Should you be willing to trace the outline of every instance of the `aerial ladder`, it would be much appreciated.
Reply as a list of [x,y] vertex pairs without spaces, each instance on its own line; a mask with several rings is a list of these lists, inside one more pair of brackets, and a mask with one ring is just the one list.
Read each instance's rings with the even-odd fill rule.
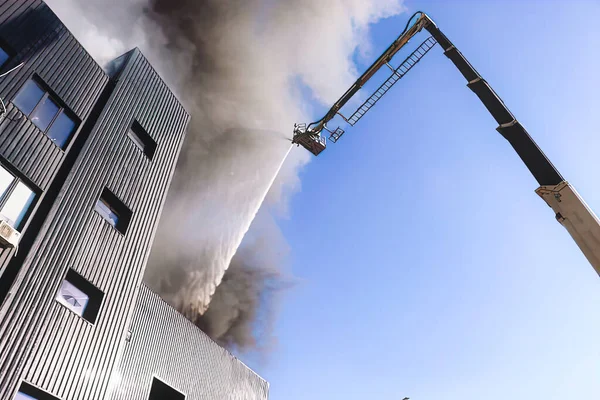
[[[323,118],[309,124],[295,124],[292,142],[305,148],[316,156],[326,149],[325,133],[333,144],[340,139],[345,131],[341,128],[330,129],[327,124],[338,115],[348,124],[353,126],[402,78],[437,44],[441,46],[445,54],[467,80],[467,85],[478,97],[498,124],[497,130],[512,146],[539,184],[536,193],[552,208],[559,223],[565,227],[597,273],[600,275],[600,221],[571,184],[565,180],[496,93],[454,45],[440,30],[428,15],[422,12],[417,12],[409,20],[403,32],[333,105]],[[386,67],[390,70],[390,75],[352,114],[343,115],[341,110],[378,71]],[[392,59],[409,41],[423,29],[431,35],[426,39],[396,67],[391,65]]]

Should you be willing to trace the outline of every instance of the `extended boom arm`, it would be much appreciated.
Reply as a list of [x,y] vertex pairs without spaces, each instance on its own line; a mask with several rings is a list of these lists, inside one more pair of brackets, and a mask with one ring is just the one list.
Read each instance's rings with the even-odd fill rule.
[[467,86],[476,94],[499,125],[497,130],[512,146],[540,185],[536,192],[554,211],[557,219],[568,231],[597,273],[600,275],[600,221],[577,192],[559,173],[523,127],[508,109],[504,103],[489,85],[458,50],[432,22],[426,28],[437,41],[444,50],[444,54],[452,61],[468,82]]
[[[451,60],[468,82],[467,86],[476,94],[498,124],[497,130],[512,146],[540,185],[536,192],[553,210],[558,221],[566,228],[595,270],[600,276],[600,221],[572,186],[564,179],[491,87],[425,13],[419,12],[413,15],[402,34],[392,44],[365,72],[332,107],[323,118],[308,125],[300,124],[295,126],[293,142],[303,146],[316,155],[325,149],[325,142],[321,135],[322,130],[328,131],[330,140],[334,142],[345,132],[340,128],[329,130],[326,124],[338,114],[347,122],[352,126],[401,78],[437,43],[442,47],[446,56]],[[388,66],[393,73],[384,84],[348,118],[340,114],[340,110],[377,71],[384,66]],[[389,63],[402,47],[424,27],[432,36],[424,42],[395,70]]]

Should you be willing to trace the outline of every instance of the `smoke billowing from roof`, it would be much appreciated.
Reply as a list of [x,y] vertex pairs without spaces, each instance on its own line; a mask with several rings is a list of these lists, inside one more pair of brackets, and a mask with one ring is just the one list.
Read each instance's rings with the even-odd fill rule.
[[[289,149],[292,123],[308,121],[311,111],[305,107],[307,92],[314,99],[329,105],[352,83],[357,75],[351,57],[369,52],[368,29],[370,24],[402,11],[402,0],[48,0],[49,4],[98,61],[106,61],[136,46],[140,48],[182,101],[192,116],[186,140],[164,211],[144,280],[167,300],[221,343],[244,350],[258,346],[265,341],[254,336],[259,332],[269,333],[268,324],[273,318],[264,316],[272,300],[288,284],[282,272],[288,250],[272,216],[285,216],[288,196],[299,188],[298,170],[308,161],[308,152],[294,148],[276,177],[277,172]],[[266,196],[267,201],[240,249],[236,252]],[[201,316],[212,298],[213,302],[205,316]]]

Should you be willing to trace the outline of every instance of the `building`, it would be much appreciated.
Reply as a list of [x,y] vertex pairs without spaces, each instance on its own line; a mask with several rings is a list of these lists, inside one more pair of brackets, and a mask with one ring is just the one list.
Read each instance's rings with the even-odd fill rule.
[[[268,394],[268,385],[261,379],[224,349],[216,345],[205,334],[198,334],[198,328],[171,307],[145,286],[142,286],[134,312],[131,328],[131,336],[116,372],[113,376],[115,388],[111,400],[148,400],[148,389],[157,378],[174,386],[190,399],[266,399]],[[202,360],[201,366],[197,360]]]
[[266,399],[269,385],[210,339],[143,285],[142,277],[160,215],[190,116],[137,48],[113,61],[105,71],[95,62],[42,0],[0,0],[0,180],[0,379],[0,399],[70,400],[75,399]]

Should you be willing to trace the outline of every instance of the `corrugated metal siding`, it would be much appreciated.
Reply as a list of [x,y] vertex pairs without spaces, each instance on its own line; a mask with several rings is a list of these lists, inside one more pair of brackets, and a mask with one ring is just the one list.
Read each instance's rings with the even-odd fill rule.
[[[147,259],[160,212],[183,140],[189,115],[137,49],[132,53],[106,106],[94,128],[28,256],[7,300],[0,311],[0,399],[9,398],[14,391],[17,380],[21,377],[63,399],[102,399],[106,393],[109,377],[117,359]],[[92,325],[53,301],[60,283],[68,268],[73,268],[106,294],[96,324]],[[105,186],[118,196],[134,213],[126,235],[115,230],[94,211],[94,204]],[[127,136],[128,127],[135,117],[158,144],[153,161],[148,160]]]
[[63,151],[14,107],[10,102],[25,81],[35,73],[46,83],[81,121],[84,122],[109,78],[100,67],[68,31],[60,21],[44,3],[38,0],[14,0],[0,2],[0,37],[16,51],[14,58],[3,70],[7,70],[23,61],[25,66],[0,80],[0,94],[7,104],[8,116],[0,126],[0,154],[15,166],[41,189],[45,189],[54,175],[64,155]]
[[268,398],[268,383],[257,375],[227,351],[219,346],[189,321],[143,285],[135,308],[130,330],[132,334],[130,342],[126,344],[124,355],[112,379],[113,391],[111,400],[146,400],[149,394],[152,377],[156,376],[176,389],[186,394],[186,400],[263,400]]
[[[14,51],[14,55],[0,72],[4,72],[24,61],[24,67],[0,79],[0,95],[6,104],[9,115],[0,123],[0,156],[10,163],[41,190],[43,195],[64,159],[65,152],[59,148],[27,118],[23,116],[10,102],[27,79],[37,73],[82,122],[80,126],[84,123],[106,84],[109,78],[70,33],[50,9],[41,0],[0,0],[0,38]],[[14,251],[9,249],[0,249],[0,275],[1,277]]]

